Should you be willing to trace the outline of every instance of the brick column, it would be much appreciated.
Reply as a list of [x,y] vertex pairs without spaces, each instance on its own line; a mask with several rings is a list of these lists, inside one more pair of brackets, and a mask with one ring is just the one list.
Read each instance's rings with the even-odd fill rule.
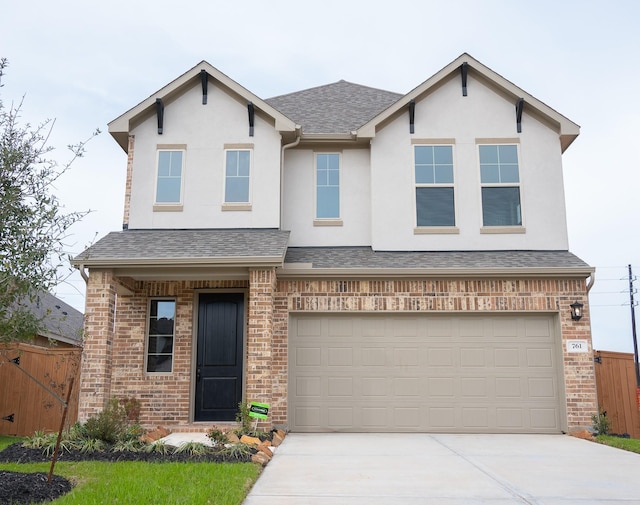
[[[263,270],[257,269],[249,271],[249,301],[247,325],[247,363],[246,400],[272,404],[272,362],[274,295],[276,287],[276,277],[275,268]],[[271,427],[271,418],[267,422],[260,423],[262,427]]]
[[112,352],[114,336],[114,324],[116,296],[115,281],[111,271],[96,271],[92,270],[89,274],[86,295],[84,334],[84,344],[82,358],[78,416],[79,421],[83,421],[99,412],[104,408],[110,397],[112,366]]

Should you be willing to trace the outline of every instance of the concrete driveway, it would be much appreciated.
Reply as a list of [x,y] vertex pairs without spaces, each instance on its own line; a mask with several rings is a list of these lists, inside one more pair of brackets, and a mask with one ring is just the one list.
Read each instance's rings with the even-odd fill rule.
[[640,455],[564,435],[462,435],[440,434],[289,434],[249,494],[243,505],[338,505],[511,504],[578,505],[597,504],[640,504]]

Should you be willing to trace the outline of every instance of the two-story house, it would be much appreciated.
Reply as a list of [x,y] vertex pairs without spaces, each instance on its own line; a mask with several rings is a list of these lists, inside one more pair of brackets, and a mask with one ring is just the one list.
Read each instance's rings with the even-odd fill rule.
[[577,125],[465,53],[404,96],[343,81],[263,100],[203,61],[109,124],[110,133],[128,155],[123,230],[107,235],[73,260],[88,278],[80,419],[100,411],[111,396],[139,398],[143,424],[188,429],[234,420],[240,400],[270,403],[268,425],[282,425],[293,431],[344,431],[557,433],[591,424],[590,416],[597,410],[587,293],[593,269],[568,251],[561,155],[580,133]]

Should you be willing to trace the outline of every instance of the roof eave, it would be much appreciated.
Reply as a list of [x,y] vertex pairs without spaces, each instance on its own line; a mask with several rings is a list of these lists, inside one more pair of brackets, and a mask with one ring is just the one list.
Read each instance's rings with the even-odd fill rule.
[[502,277],[515,278],[520,277],[555,278],[586,278],[594,274],[595,268],[586,266],[582,267],[524,268],[314,268],[305,263],[298,267],[294,264],[286,264],[278,270],[278,278],[308,278],[313,277],[338,278],[414,278],[418,277],[441,278],[491,278]]
[[165,267],[178,268],[183,267],[187,268],[202,267],[260,267],[269,266],[276,267],[284,265],[284,255],[276,256],[252,256],[240,257],[236,256],[207,258],[87,258],[77,257],[72,260],[72,265],[77,268],[109,269],[126,267],[145,268],[152,268]]

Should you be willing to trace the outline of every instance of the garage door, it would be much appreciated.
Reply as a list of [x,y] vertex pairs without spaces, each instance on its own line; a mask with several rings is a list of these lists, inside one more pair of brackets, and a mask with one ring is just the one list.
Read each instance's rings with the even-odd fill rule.
[[292,315],[289,333],[289,426],[293,431],[304,432],[342,431],[363,432],[549,433],[562,431],[565,420],[563,404],[560,346],[553,316],[493,316],[489,317],[408,315],[349,315]]

